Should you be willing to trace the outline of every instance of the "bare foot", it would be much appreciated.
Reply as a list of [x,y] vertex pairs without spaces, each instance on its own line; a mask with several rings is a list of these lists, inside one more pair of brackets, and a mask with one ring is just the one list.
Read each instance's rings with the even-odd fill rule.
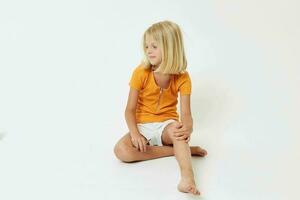
[[196,195],[200,195],[200,193],[196,187],[195,183],[193,179],[186,178],[182,178],[179,184],[178,184],[177,188],[180,192],[189,193]]
[[201,148],[202,147],[196,146],[192,146],[191,149],[191,155],[194,156],[199,156],[203,157],[207,155],[207,151],[206,150]]

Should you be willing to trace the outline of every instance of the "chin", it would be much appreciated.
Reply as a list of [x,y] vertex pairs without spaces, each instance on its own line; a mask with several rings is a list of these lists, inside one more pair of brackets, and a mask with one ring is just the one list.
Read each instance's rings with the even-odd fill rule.
[[151,60],[148,60],[151,65],[158,65],[159,63],[159,62]]

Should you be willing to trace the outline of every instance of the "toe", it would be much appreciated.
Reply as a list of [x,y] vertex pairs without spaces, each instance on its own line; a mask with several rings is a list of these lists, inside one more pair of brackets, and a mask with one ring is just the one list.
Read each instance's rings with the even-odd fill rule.
[[192,190],[193,195],[194,194],[196,194],[196,189],[194,187]]
[[195,187],[193,191],[193,194],[197,195],[201,194],[200,193],[196,187]]
[[194,194],[197,195],[199,191],[195,188],[194,190]]

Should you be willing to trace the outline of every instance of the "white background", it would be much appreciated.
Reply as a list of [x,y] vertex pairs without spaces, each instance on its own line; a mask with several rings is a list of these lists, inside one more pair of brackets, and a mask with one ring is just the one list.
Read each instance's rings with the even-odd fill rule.
[[193,82],[192,107],[194,122],[194,131],[191,145],[199,145],[208,151],[207,158],[192,158],[196,181],[202,194],[200,198],[209,200],[228,199],[232,200],[249,199],[296,200],[300,198],[297,185],[300,179],[299,166],[300,151],[299,143],[300,83],[299,54],[300,16],[298,12],[300,4],[296,0],[276,1],[266,0],[228,1],[137,1],[68,1],[64,0],[44,1],[11,1],[0,1],[0,139],[0,200],[29,199],[33,200],[100,199],[195,199],[191,196],[177,192],[176,187],[180,177],[175,156],[131,164],[122,163],[114,157],[113,146],[128,130],[123,116],[129,88],[128,83],[132,71],[138,64],[142,55],[141,40],[143,32],[153,23],[167,19],[175,22],[182,28],[190,73]]

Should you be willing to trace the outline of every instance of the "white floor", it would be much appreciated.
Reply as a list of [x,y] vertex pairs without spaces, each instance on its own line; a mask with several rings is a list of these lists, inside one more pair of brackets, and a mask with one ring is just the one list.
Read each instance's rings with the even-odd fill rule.
[[[29,117],[8,116],[12,120],[5,136],[0,142],[0,178],[1,198],[7,200],[27,198],[34,199],[155,199],[185,199],[194,198],[176,191],[176,186],[179,180],[179,172],[175,157],[170,157],[148,161],[129,164],[118,161],[113,154],[113,145],[126,130],[123,120],[117,124],[97,120],[92,110],[85,116],[70,117],[57,115],[48,116],[38,115],[41,111],[33,110]],[[196,181],[202,194],[202,199],[270,199],[274,200],[291,199],[296,200],[299,196],[297,192],[297,183],[299,179],[299,144],[296,130],[291,127],[289,119],[275,112],[279,110],[274,108],[272,113],[268,111],[268,103],[262,108],[250,101],[246,104],[233,104],[234,98],[233,93],[215,90],[215,98],[204,99],[208,96],[205,92],[206,85],[199,91],[203,91],[199,100],[200,107],[194,109],[195,129],[191,145],[199,145],[207,149],[209,155],[204,158],[193,158],[193,165],[195,173]],[[240,109],[232,109],[238,105]],[[49,108],[46,113],[52,113]]]
[[[84,200],[103,199],[111,200],[126,199],[173,200],[177,199],[236,200],[299,200],[300,161],[299,90],[299,43],[296,19],[300,19],[295,2],[276,3],[264,0],[259,2],[219,2],[215,1],[201,2],[186,1],[162,2],[159,7],[155,4],[149,4],[150,14],[145,16],[145,2],[131,1],[135,6],[120,1],[117,8],[115,0],[110,3],[88,1],[76,2],[61,1],[50,4],[33,2],[0,4],[0,131],[0,200],[30,199],[35,200]],[[195,178],[202,194],[199,198],[178,192],[176,188],[180,176],[175,156],[130,164],[122,163],[114,157],[113,148],[117,141],[127,130],[123,112],[126,104],[130,74],[140,59],[139,50],[140,38],[145,28],[160,19],[171,19],[181,24],[185,34],[189,68],[193,83],[192,106],[194,129],[191,145],[199,145],[208,151],[208,157],[192,159]]]

